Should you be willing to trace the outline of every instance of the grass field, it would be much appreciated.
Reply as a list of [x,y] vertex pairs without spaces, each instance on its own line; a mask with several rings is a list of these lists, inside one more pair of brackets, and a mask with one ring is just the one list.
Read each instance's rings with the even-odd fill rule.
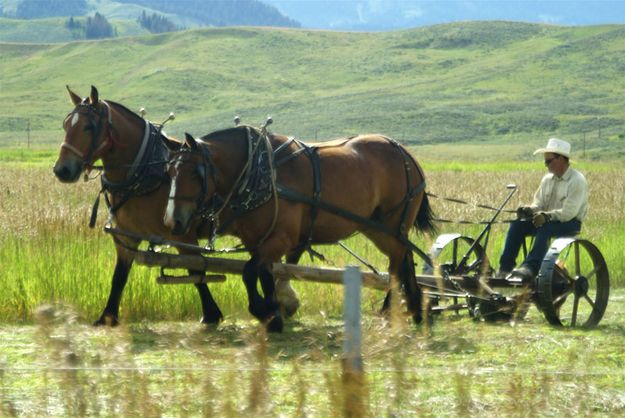
[[[340,374],[342,290],[341,286],[294,283],[304,305],[294,319],[288,321],[284,334],[267,337],[247,313],[244,287],[236,276],[211,288],[227,320],[217,328],[205,328],[195,322],[200,315],[199,301],[192,286],[158,286],[154,280],[158,271],[134,266],[121,305],[121,328],[96,330],[89,325],[101,312],[109,290],[114,261],[112,241],[99,229],[87,229],[91,204],[99,186],[97,181],[64,186],[52,176],[49,151],[32,153],[0,152],[0,264],[3,268],[0,313],[0,416],[49,415],[236,416],[251,414],[266,416],[341,416],[344,393]],[[594,416],[619,415],[625,412],[625,378],[622,372],[625,361],[621,349],[625,328],[623,317],[623,214],[625,199],[620,191],[625,179],[611,164],[576,162],[591,184],[590,214],[582,234],[596,243],[607,259],[613,287],[607,313],[599,327],[591,331],[561,330],[550,327],[534,307],[525,320],[510,326],[475,322],[466,315],[437,317],[431,327],[414,328],[407,320],[394,329],[376,315],[384,294],[371,290],[364,292],[362,307],[364,313],[365,409],[368,416],[475,416]],[[506,195],[505,185],[515,181],[521,188],[511,207],[529,199],[543,171],[541,162],[482,162],[473,164],[428,160],[427,151],[422,159],[431,193],[494,205]],[[483,220],[491,213],[435,199],[431,200],[438,217],[452,219]],[[382,270],[386,267],[378,251],[357,236],[347,243]],[[337,266],[356,263],[349,255],[332,246],[318,248]],[[506,227],[498,224],[494,231],[490,260],[497,260]],[[444,224],[439,232],[458,231],[475,237],[479,228]],[[423,249],[428,249],[434,237],[414,237]],[[99,228],[107,216],[101,209]],[[411,150],[420,156],[420,147]]]
[[[138,322],[112,329],[91,328],[68,306],[44,306],[38,310],[35,326],[0,325],[0,415],[5,416],[224,416],[342,416],[345,393],[341,381],[342,320],[321,311],[289,322],[283,334],[267,336],[256,323],[230,316],[218,329],[208,329],[190,322]],[[547,326],[539,312],[532,308],[524,321],[513,326],[475,322],[465,315],[439,317],[431,328],[416,328],[407,324],[393,329],[381,319],[367,314],[363,323],[365,416],[483,416],[487,417],[566,416],[619,416],[625,413],[625,357],[621,346],[625,332],[622,289],[612,295],[611,306],[601,325],[592,331],[560,330]]]

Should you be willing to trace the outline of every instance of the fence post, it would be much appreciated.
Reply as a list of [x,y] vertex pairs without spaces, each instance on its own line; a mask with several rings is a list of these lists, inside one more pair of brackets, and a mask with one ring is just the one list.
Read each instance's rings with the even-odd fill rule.
[[364,402],[365,394],[365,386],[361,348],[362,339],[361,320],[361,296],[362,280],[360,271],[358,267],[348,266],[344,274],[344,329],[343,356],[343,395],[344,417],[363,417],[365,410]]

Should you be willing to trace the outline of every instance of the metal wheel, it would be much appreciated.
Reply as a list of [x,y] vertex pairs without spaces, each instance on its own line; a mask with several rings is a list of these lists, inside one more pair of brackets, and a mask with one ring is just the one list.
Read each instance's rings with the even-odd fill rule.
[[554,325],[569,327],[592,327],[597,325],[602,318],[607,306],[609,295],[609,273],[605,260],[597,247],[587,240],[571,238],[561,238],[554,241],[543,261],[537,279],[537,304],[549,322]]
[[[433,262],[438,264],[442,271],[450,275],[473,275],[476,273],[482,274],[486,273],[490,275],[491,271],[490,265],[483,248],[480,244],[476,244],[471,251],[468,258],[463,266],[459,265],[463,257],[468,251],[474,242],[473,238],[454,233],[439,235],[430,250],[430,255]],[[434,274],[434,270],[432,266],[426,265],[423,270],[423,274]]]
[[459,310],[468,308],[469,314],[473,315],[474,305],[466,290],[457,287],[448,277],[461,275],[480,276],[473,273],[481,272],[482,261],[486,261],[486,268],[489,268],[488,262],[485,258],[483,247],[478,244],[473,247],[464,266],[460,266],[463,256],[467,253],[474,241],[472,238],[455,233],[439,235],[430,250],[431,263],[424,266],[423,271],[424,275],[435,275],[435,265],[440,266],[440,271],[436,272],[439,279],[429,285],[421,284],[432,290],[436,298],[431,303],[436,306],[441,305],[441,309],[454,311],[458,314]]

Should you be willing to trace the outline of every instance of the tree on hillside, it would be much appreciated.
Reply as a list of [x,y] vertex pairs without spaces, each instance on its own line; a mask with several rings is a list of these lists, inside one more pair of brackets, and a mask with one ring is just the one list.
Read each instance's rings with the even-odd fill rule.
[[141,15],[137,20],[141,26],[145,28],[152,33],[157,33],[172,32],[180,29],[172,22],[164,16],[154,13],[149,17],[144,10]]
[[283,15],[274,7],[257,0],[183,0],[116,0],[121,3],[130,3],[137,4],[166,13],[170,13],[193,18],[199,20],[205,25],[220,26],[243,25],[266,26],[295,27],[300,27],[300,23]]
[[72,16],[66,21],[65,25],[68,29],[72,30],[79,29],[83,27],[81,23],[76,19]]
[[87,0],[23,0],[17,5],[15,17],[19,19],[30,19],[59,16],[71,16],[84,15],[87,11]]
[[115,36],[115,32],[112,26],[104,16],[96,12],[93,18],[88,16],[85,31],[85,35],[87,39],[94,39],[109,38]]

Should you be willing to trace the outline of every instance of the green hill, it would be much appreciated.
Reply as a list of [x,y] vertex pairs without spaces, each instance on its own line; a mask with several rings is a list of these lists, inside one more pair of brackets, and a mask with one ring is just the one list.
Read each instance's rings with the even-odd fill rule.
[[[488,158],[490,151],[484,144],[506,144],[504,155],[543,144],[549,135],[559,135],[572,141],[577,150],[585,146],[588,156],[619,157],[625,154],[625,26],[566,27],[500,22],[473,22],[386,33],[346,33],[304,30],[245,28],[202,29],[153,36],[48,45],[0,43],[0,145],[13,146],[24,139],[26,126],[30,123],[32,141],[56,145],[62,140],[61,121],[71,109],[64,85],[68,84],[85,95],[92,83],[99,88],[101,97],[121,102],[134,109],[146,107],[149,117],[157,121],[173,110],[178,118],[167,130],[176,136],[186,131],[199,135],[231,124],[232,117],[238,113],[246,123],[260,123],[269,113],[275,118],[274,130],[308,139],[324,138],[370,131],[381,132],[415,145],[481,144],[472,158]],[[440,152],[454,152],[454,147],[442,147]]]
[[[0,37],[0,41],[21,42],[66,42],[78,39],[76,34],[64,28],[64,23],[70,16],[81,21],[97,13],[109,20],[119,37],[136,35],[147,32],[138,24],[137,20],[143,13],[149,16],[158,15],[161,19],[165,19],[175,28],[217,27],[224,26],[257,26],[300,27],[299,23],[283,15],[274,7],[257,0],[228,0],[216,1],[194,0],[175,1],[169,0],[0,0],[0,19]],[[155,33],[164,31],[151,30]]]

